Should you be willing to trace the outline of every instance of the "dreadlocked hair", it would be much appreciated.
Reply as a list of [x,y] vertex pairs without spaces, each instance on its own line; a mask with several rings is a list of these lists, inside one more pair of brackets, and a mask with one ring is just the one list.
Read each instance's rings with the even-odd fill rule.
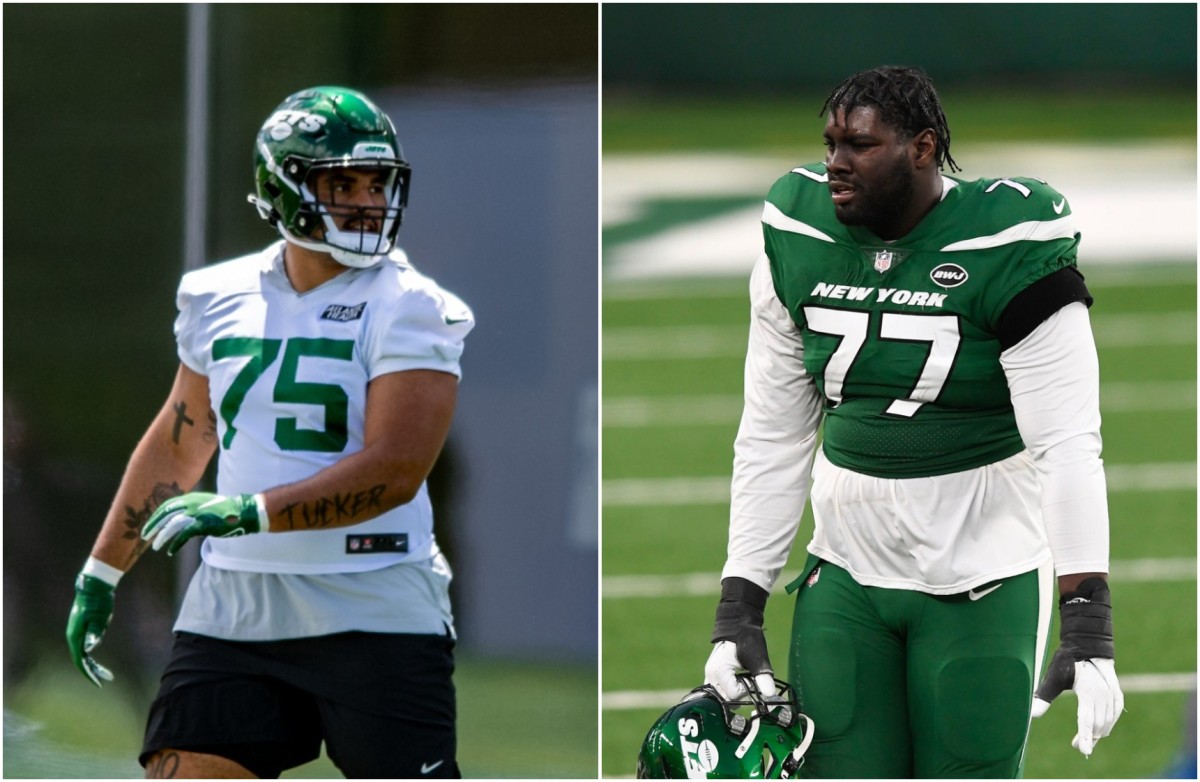
[[884,122],[906,134],[909,138],[926,129],[932,129],[936,137],[936,158],[939,169],[949,166],[952,173],[961,170],[950,154],[950,131],[938,95],[930,78],[920,67],[883,66],[854,74],[835,87],[826,100],[818,116],[841,109],[848,113],[855,108],[866,105],[877,107]]

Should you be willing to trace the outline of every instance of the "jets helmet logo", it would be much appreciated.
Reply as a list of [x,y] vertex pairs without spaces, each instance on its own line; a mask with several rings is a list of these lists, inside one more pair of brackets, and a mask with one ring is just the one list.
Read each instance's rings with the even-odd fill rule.
[[295,128],[305,133],[314,133],[322,129],[326,123],[326,117],[306,112],[291,110],[280,110],[271,115],[264,124],[272,138],[278,141],[288,138]]
[[681,749],[689,778],[707,778],[708,774],[716,769],[719,762],[720,754],[715,744],[710,739],[704,739],[698,742],[690,741],[689,738],[697,736],[700,729],[696,719],[684,718],[679,721],[678,727],[681,739]]

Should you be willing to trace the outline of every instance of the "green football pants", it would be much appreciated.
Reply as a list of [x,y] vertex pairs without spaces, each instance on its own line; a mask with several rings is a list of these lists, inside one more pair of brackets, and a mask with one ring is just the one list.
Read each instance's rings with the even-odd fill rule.
[[797,591],[788,674],[804,710],[815,722],[815,737],[799,774],[809,778],[1014,778],[1020,775],[1029,726],[1032,693],[1044,662],[1052,595],[1051,567],[1000,579],[959,595],[939,596],[908,590],[860,586],[844,569],[810,556],[802,575],[787,588]]

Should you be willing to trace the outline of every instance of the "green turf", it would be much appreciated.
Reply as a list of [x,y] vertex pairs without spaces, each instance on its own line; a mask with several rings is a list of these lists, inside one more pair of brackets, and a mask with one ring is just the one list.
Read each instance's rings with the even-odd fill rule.
[[1196,496],[1194,490],[1147,492],[1124,492],[1111,494],[1109,502],[1110,517],[1113,521],[1111,528],[1111,544],[1116,556],[1124,559],[1192,557],[1196,556]]
[[745,357],[726,356],[718,360],[698,359],[686,359],[664,360],[660,362],[603,360],[602,365],[605,398],[634,394],[651,394],[674,395],[688,393],[697,395],[727,393],[732,389],[740,393],[739,381]]
[[[678,426],[656,427],[653,432],[639,429],[617,429],[605,433],[604,476],[609,477],[621,477],[627,475],[640,478],[668,477],[684,475],[706,476],[723,474],[729,470],[733,458],[732,443],[737,427],[736,419],[723,426]],[[638,451],[644,455],[642,469],[634,471],[631,464],[620,456],[628,451]]]
[[[690,506],[605,508],[604,513],[604,574],[610,575],[645,574],[673,574],[693,572],[718,572],[723,564],[727,535],[728,507],[715,504]],[[615,607],[605,604],[604,629],[621,626],[607,612]],[[652,569],[647,569],[647,554],[651,551],[660,553]],[[675,553],[684,548],[687,556]]]
[[[1154,461],[1194,461],[1196,457],[1196,441],[1195,414],[1191,412],[1182,415],[1180,411],[1124,411],[1119,413],[1106,413],[1103,418],[1104,449],[1114,461],[1124,463],[1152,456]],[[1148,430],[1157,433],[1152,442],[1148,441],[1145,434]],[[1187,425],[1189,418],[1193,425]]]
[[1116,285],[1111,284],[1111,270],[1094,268],[1088,272],[1089,284],[1097,288],[1096,302],[1092,308],[1098,318],[1111,314],[1136,312],[1166,312],[1180,310],[1194,311],[1196,307],[1195,291],[1196,279],[1194,266],[1185,267],[1173,266],[1169,268],[1171,281],[1164,285],[1158,282],[1167,270],[1160,267],[1160,274],[1149,271],[1140,283]]
[[[594,778],[596,774],[597,715],[595,670],[591,667],[498,662],[467,657],[459,659],[456,673],[459,713],[459,764],[467,778]],[[140,747],[147,705],[134,700],[126,688],[111,685],[101,692],[85,682],[72,667],[55,662],[48,664],[25,681],[5,686],[5,715],[4,777],[12,778],[141,777],[141,770],[134,759]],[[338,770],[325,757],[284,774],[285,778],[340,778]]]

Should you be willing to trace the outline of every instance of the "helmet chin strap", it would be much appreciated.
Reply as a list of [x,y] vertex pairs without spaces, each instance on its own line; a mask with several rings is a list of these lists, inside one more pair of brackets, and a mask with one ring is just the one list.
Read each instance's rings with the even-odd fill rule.
[[302,239],[287,231],[281,220],[275,223],[278,231],[285,240],[310,250],[331,255],[338,263],[351,268],[368,268],[380,263],[386,254],[378,254],[370,255],[354,252],[324,243]]
[[369,268],[381,262],[385,256],[383,255],[377,255],[369,256],[352,252],[339,248],[330,247],[329,251],[331,255],[335,260],[343,265],[353,268]]
[[760,716],[756,713],[751,717],[749,729],[745,738],[735,750],[735,757],[742,759],[753,745],[758,733],[760,725]]
[[780,778],[793,778],[801,765],[803,757],[813,740],[815,733],[815,726],[813,720],[804,713],[798,715],[805,720],[806,726],[803,731],[803,739],[785,759],[781,771]]

